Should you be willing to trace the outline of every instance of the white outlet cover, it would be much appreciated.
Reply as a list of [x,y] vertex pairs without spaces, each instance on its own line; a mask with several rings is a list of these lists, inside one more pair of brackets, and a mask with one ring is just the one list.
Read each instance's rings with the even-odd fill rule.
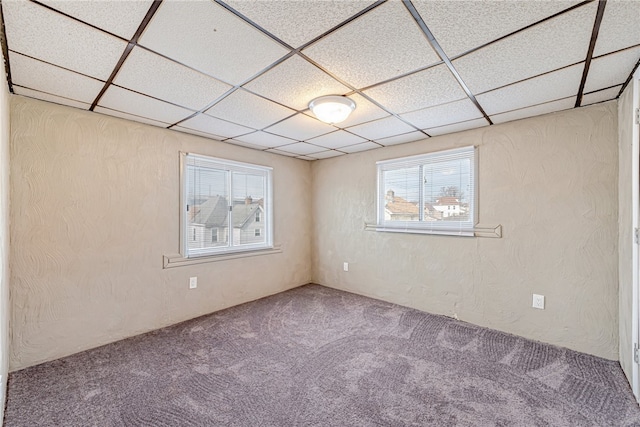
[[348,262],[344,262],[343,265],[343,270],[346,272],[350,271],[349,270],[349,264]]
[[535,308],[540,309],[544,309],[545,303],[545,298],[543,295],[533,294],[532,307]]
[[197,277],[190,277],[189,284],[189,288],[191,289],[193,289],[197,288]]

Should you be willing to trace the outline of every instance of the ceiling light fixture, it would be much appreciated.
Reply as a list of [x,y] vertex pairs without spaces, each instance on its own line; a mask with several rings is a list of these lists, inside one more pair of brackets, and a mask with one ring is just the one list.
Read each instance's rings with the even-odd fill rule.
[[310,109],[318,119],[324,122],[332,124],[339,123],[347,119],[356,106],[354,101],[344,96],[334,95],[323,96],[313,99],[309,104]]

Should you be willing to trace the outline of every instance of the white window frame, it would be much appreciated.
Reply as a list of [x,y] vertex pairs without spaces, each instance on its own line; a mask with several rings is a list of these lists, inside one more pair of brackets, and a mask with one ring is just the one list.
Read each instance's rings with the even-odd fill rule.
[[[460,148],[429,153],[414,156],[385,160],[377,162],[377,214],[376,231],[381,231],[426,234],[434,234],[460,236],[475,236],[475,228],[478,223],[478,149],[474,145]],[[468,221],[385,221],[386,192],[382,174],[386,171],[396,170],[458,159],[470,158],[470,174],[473,194],[469,197],[470,210]],[[423,197],[421,192],[420,200],[422,207]],[[419,216],[422,220],[422,211]]]
[[[273,171],[271,167],[240,162],[197,154],[180,152],[180,254],[184,259],[257,251],[274,248],[273,244],[272,175]],[[229,245],[225,247],[216,247],[189,249],[187,239],[189,235],[188,231],[189,225],[187,207],[187,161],[192,158],[212,168],[227,171],[227,188],[229,192],[230,213],[228,222],[229,226],[228,239]],[[261,175],[265,177],[264,199],[262,217],[264,228],[265,241],[260,243],[246,244],[239,246],[233,246],[233,234],[232,185],[231,172],[242,172]]]

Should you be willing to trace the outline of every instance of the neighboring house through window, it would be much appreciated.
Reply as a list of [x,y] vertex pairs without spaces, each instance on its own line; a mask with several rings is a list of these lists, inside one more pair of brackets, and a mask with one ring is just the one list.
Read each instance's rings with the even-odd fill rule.
[[273,247],[271,228],[271,168],[192,154],[182,154],[182,198],[183,202],[182,229],[184,234],[193,237],[188,241],[183,241],[182,250],[185,257],[193,257],[268,248]]
[[377,162],[378,176],[378,213],[377,230],[386,231],[473,236],[477,218],[476,199],[477,195],[476,158],[476,148],[472,146],[463,148]]

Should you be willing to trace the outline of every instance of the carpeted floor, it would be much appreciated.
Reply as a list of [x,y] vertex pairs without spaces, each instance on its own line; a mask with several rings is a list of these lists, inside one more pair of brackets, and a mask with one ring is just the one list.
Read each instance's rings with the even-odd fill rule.
[[618,363],[371,299],[315,285],[307,286],[11,374],[4,426],[344,426],[640,426],[640,412]]

